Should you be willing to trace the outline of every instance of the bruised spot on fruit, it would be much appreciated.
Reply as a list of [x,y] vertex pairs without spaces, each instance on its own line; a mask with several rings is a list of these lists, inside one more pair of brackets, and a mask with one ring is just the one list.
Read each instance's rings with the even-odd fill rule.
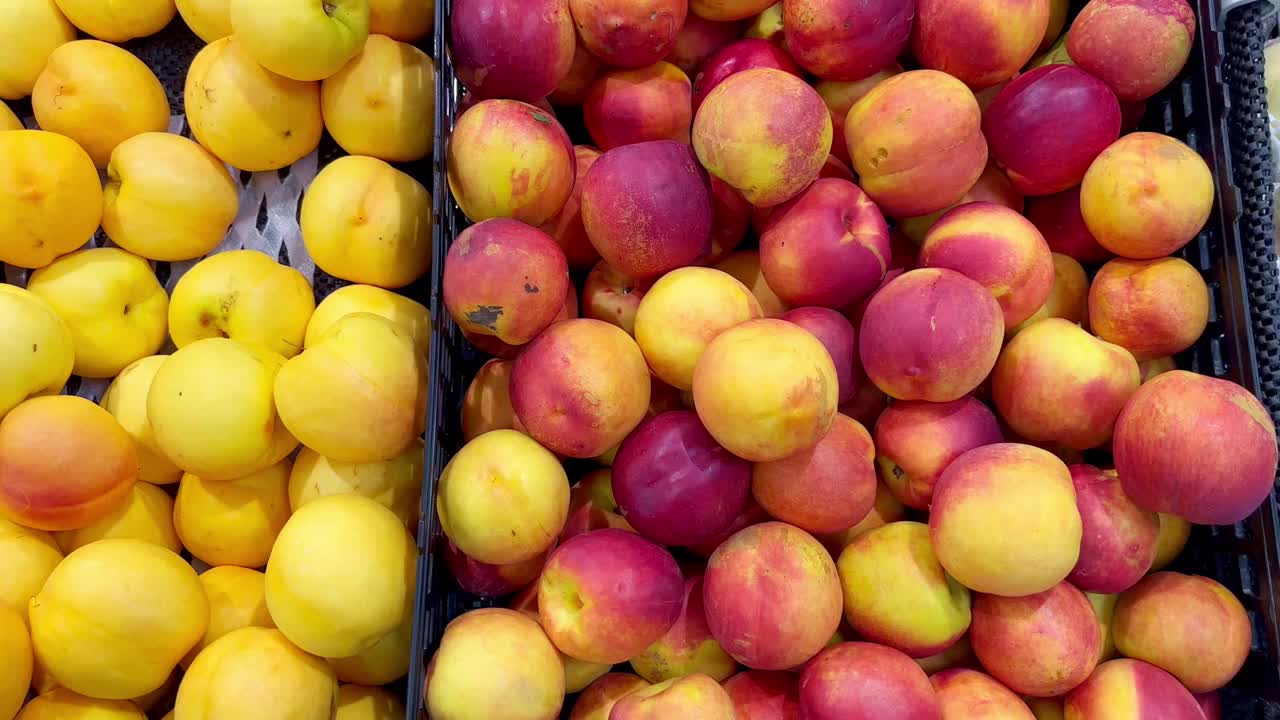
[[466,317],[468,321],[477,325],[487,328],[496,332],[496,327],[498,319],[503,315],[503,308],[500,306],[480,306],[474,310],[466,312]]
[[327,1],[321,4],[326,15],[331,16],[333,15],[337,8],[336,3]]
[[524,283],[524,292],[531,294],[536,294],[539,292],[539,288],[535,285],[528,283]]

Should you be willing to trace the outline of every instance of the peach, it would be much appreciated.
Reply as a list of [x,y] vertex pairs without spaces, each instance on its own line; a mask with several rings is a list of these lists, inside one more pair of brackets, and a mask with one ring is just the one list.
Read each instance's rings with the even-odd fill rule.
[[730,21],[720,21],[705,19],[698,15],[690,13],[677,35],[671,51],[665,59],[678,67],[690,78],[694,77],[699,67],[719,49],[737,40],[739,36],[739,23]]
[[805,81],[785,71],[769,68],[758,68],[731,75],[713,89],[699,108],[693,124],[693,145],[699,159],[709,172],[743,194],[746,200],[759,208],[778,205],[796,196],[817,178],[830,153],[833,131],[830,116],[823,101]]
[[603,529],[575,536],[561,545],[549,556],[538,584],[538,606],[542,625],[557,648],[569,656],[590,662],[610,664],[624,661],[638,654],[663,637],[679,618],[683,601],[683,580],[676,562],[667,551],[634,534],[615,529]]
[[1114,471],[1104,471],[1090,465],[1071,465],[1070,469],[1082,520],[1083,531],[1080,558],[1067,580],[1083,591],[1106,594],[1122,592],[1132,586],[1147,573],[1155,556],[1159,525],[1158,514],[1140,509],[1126,496]]
[[506,717],[515,720],[550,720],[559,716],[565,693],[564,669],[555,649],[535,620],[512,610],[489,608],[467,612],[449,623],[427,668],[424,705],[432,717]]
[[1180,258],[1161,258],[1152,260],[1115,259],[1105,264],[1097,273],[1089,290],[1088,306],[1090,327],[1099,337],[1128,349],[1139,361],[1175,354],[1187,349],[1197,341],[1207,327],[1210,301],[1208,288],[1201,274],[1188,262]]
[[32,398],[17,406],[0,420],[0,514],[19,525],[45,531],[77,530],[101,520],[128,502],[137,478],[139,466],[133,441],[110,413],[90,401],[74,396],[52,395]]
[[811,73],[824,80],[839,81],[857,81],[868,77],[892,65],[910,40],[913,17],[916,12],[916,0],[835,0],[789,0],[783,4],[783,23],[786,46],[798,63]]
[[823,345],[808,331],[783,320],[763,319],[744,322],[720,333],[708,344],[698,360],[693,377],[692,388],[697,412],[705,427],[721,446],[738,456],[754,462],[781,460],[816,445],[831,427],[837,409],[838,385],[834,364]]
[[1147,577],[1121,596],[1115,608],[1112,628],[1117,649],[1124,656],[1149,662],[1173,674],[1192,692],[1209,692],[1225,685],[1238,673],[1249,653],[1252,637],[1252,626],[1242,604],[1227,588],[1209,578],[1170,572],[1158,572]]
[[569,70],[546,98],[550,103],[560,106],[581,106],[590,88],[601,67],[601,63],[590,51],[585,48],[580,39],[575,42],[575,49]]
[[1070,256],[1054,252],[1052,256],[1054,268],[1054,282],[1048,298],[1038,310],[1025,320],[1009,329],[1006,334],[1010,338],[1032,324],[1047,318],[1061,318],[1073,323],[1087,322],[1089,283],[1089,279],[1082,265]]
[[698,544],[688,547],[697,557],[708,558],[726,540],[738,532],[750,526],[774,519],[749,495],[746,507],[734,520],[727,529],[708,542]]
[[615,326],[593,319],[571,319],[554,324],[531,342],[515,361],[511,379],[511,399],[517,418],[532,437],[554,452],[569,457],[588,458],[600,455],[620,442],[643,420],[650,401],[649,372],[642,353],[630,336]]
[[915,509],[928,510],[938,478],[950,463],[963,454],[977,447],[1003,442],[1002,432],[995,416],[987,406],[972,396],[966,396],[957,400],[939,403],[904,401],[893,403],[880,417],[875,426],[875,443],[877,458],[886,486],[900,502]]
[[896,399],[944,402],[955,400],[973,391],[990,373],[1000,352],[1005,322],[1000,305],[986,288],[958,272],[943,268],[927,268],[909,271],[886,284],[869,299],[859,330],[860,356],[866,374],[882,392]]
[[1002,308],[1006,327],[1016,326],[1036,312],[1049,297],[1054,278],[1052,254],[1042,235],[1030,221],[1015,211],[995,203],[975,202],[954,208],[941,217],[927,233],[918,258],[919,266],[945,268],[957,271],[978,282],[991,291]]
[[907,655],[888,647],[860,642],[845,642],[826,649],[805,667],[801,675],[799,694],[801,716],[807,720],[942,720],[941,707],[927,676]]
[[712,176],[711,183],[713,210],[713,221],[709,253],[699,262],[712,265],[719,263],[740,246],[745,239],[747,231],[752,227],[753,207],[739,192],[718,178]]
[[540,108],[513,100],[485,100],[466,111],[458,119],[452,133],[448,158],[448,178],[451,191],[467,217],[476,222],[499,217],[509,217],[537,226],[555,216],[565,204],[574,186],[576,171],[574,147],[556,119]]
[[872,509],[858,524],[839,532],[822,534],[818,537],[834,557],[838,557],[841,551],[857,538],[877,528],[903,519],[905,515],[905,508],[883,482],[877,483],[875,499]]
[[1142,384],[1154,378],[1164,373],[1177,369],[1177,364],[1175,358],[1169,356],[1165,356],[1139,362],[1139,367]]
[[706,621],[703,597],[703,576],[695,573],[684,580],[684,600],[679,618],[664,636],[629,661],[634,671],[650,683],[657,683],[699,673],[704,674],[721,683],[735,672],[737,664],[719,645],[711,634]]
[[650,65],[662,59],[671,51],[688,14],[688,1],[682,0],[569,0],[569,4],[582,44],[606,65],[624,68],[637,68]]
[[1195,13],[1185,0],[1091,0],[1074,20],[1066,37],[1066,49],[1072,61],[1082,69],[1107,83],[1122,102],[1145,100],[1154,95],[1175,79],[1187,61],[1195,37],[1196,25]]
[[[989,162],[971,189],[955,204],[937,212],[926,215],[901,219],[898,224],[898,229],[912,242],[916,245],[923,243],[927,233],[945,213],[956,207],[974,202],[988,202],[1005,206],[1019,213],[1023,212],[1025,204],[1024,196],[1015,189],[1009,179],[994,162]],[[902,267],[910,269],[915,265]],[[915,259],[914,253],[911,258],[914,263]]]
[[896,75],[878,84],[850,109],[843,128],[854,171],[860,176],[861,186],[889,217],[913,217],[936,212],[956,203],[971,189],[987,165],[988,149],[980,127],[980,108],[971,91],[959,79],[935,70],[915,70]]
[[767,12],[774,3],[769,0],[690,0],[689,4],[692,13],[703,18],[720,21],[742,20]]
[[884,80],[903,71],[901,66],[895,64],[859,80],[849,81],[821,81],[814,87],[826,104],[833,123],[834,132],[833,139],[832,156],[845,163],[849,163],[850,159],[848,147],[843,130],[847,115],[852,106],[878,84]]
[[700,108],[709,93],[729,76],[751,69],[770,68],[786,72],[797,77],[802,77],[803,72],[787,52],[775,44],[761,39],[745,38],[724,46],[702,64],[693,78],[692,108],[695,112]]
[[752,670],[736,674],[722,684],[734,704],[737,720],[800,720],[800,711],[798,693],[799,685],[797,676],[789,672]]
[[764,314],[760,304],[747,287],[727,273],[712,268],[687,267],[674,270],[657,280],[645,293],[635,314],[634,335],[653,374],[666,383],[680,390],[688,390],[693,387],[695,368],[711,342],[722,333],[745,322],[761,318]]
[[1136,132],[1123,137],[1098,155],[1086,174],[1080,187],[1080,204],[1082,215],[1089,230],[1103,247],[1114,254],[1133,259],[1152,259],[1172,254],[1185,245],[1201,231],[1213,207],[1214,185],[1208,166],[1198,153],[1176,139],[1158,133]]
[[676,717],[692,720],[735,720],[734,705],[724,689],[712,678],[700,672],[635,690],[619,699],[610,714],[610,720],[663,720]]
[[[780,0],[770,5],[766,4],[768,0],[747,0],[747,2],[758,2],[764,9],[749,21],[743,33],[745,37],[764,39],[779,45],[784,45],[785,41],[783,22],[783,4]],[[702,2],[723,2],[723,0],[702,0]],[[695,7],[701,0],[692,0]],[[729,3],[737,0],[728,0]]]
[[546,552],[525,561],[504,565],[496,565],[477,561],[463,554],[452,542],[447,542],[444,554],[444,559],[451,575],[462,589],[469,593],[485,597],[496,597],[509,594],[528,585],[537,579],[546,557]]
[[570,513],[559,539],[562,542],[578,535],[597,530],[612,528],[634,533],[636,532],[618,512],[616,505],[609,510],[594,500],[575,507],[571,505]]
[[1093,160],[1119,137],[1121,126],[1121,108],[1114,95],[1104,83],[1086,72],[1070,65],[1047,65],[1020,75],[1003,90],[984,114],[983,131],[989,142],[991,155],[1005,170],[1016,189],[1026,195],[1048,195],[1066,190],[1080,183]]
[[612,489],[622,515],[641,535],[665,545],[695,545],[713,539],[723,532],[745,508],[751,485],[752,465],[720,447],[702,425],[694,411],[681,410],[662,413],[644,422],[623,441],[613,463]]
[[1035,697],[1054,697],[1068,692],[1086,680],[1098,663],[1102,639],[1092,606],[1082,592],[1069,583],[1061,582],[1045,591],[1022,597],[1004,597],[993,595],[979,595],[973,602],[973,618],[970,638],[979,661],[993,676],[1015,692]]
[[576,178],[571,192],[559,212],[541,225],[541,229],[553,238],[561,247],[564,252],[570,268],[574,270],[581,270],[589,268],[599,260],[599,255],[587,235],[581,216],[581,197],[585,178],[589,169],[601,155],[600,151],[592,147],[579,145],[574,147]]
[[950,669],[966,667],[971,668],[979,667],[971,645],[966,635],[941,652],[922,658],[915,658],[916,663],[927,673],[931,674]]
[[787,312],[788,307],[769,286],[762,272],[760,255],[757,250],[744,250],[734,252],[716,264],[716,268],[732,276],[747,287],[759,302],[766,318],[776,318]]
[[1063,710],[1067,720],[1199,720],[1205,717],[1195,699],[1172,675],[1153,665],[1139,660],[1117,659],[1099,665],[1086,681],[1066,696]]
[[912,49],[921,66],[950,74],[977,90],[990,87],[1014,76],[1035,54],[1047,30],[1051,0],[1002,0],[993,6],[989,0],[917,0],[915,24],[912,30]]
[[649,686],[649,683],[634,675],[626,673],[608,673],[591,683],[578,697],[567,720],[608,720],[612,709],[619,699],[636,690]]
[[1091,264],[1103,262],[1113,257],[1113,253],[1100,245],[1085,223],[1080,207],[1080,188],[1076,187],[1053,195],[1032,198],[1026,205],[1026,215],[1040,231],[1053,252],[1068,255],[1083,264]]
[[915,658],[934,655],[954,645],[968,630],[971,617],[969,591],[947,575],[938,561],[931,546],[928,526],[918,522],[895,522],[871,531],[854,540],[841,553],[837,564],[844,593],[846,618],[860,637],[895,648]]
[[1034,720],[1034,716],[1027,704],[1010,690],[988,675],[972,669],[951,669],[937,673],[930,678],[942,710],[942,716],[978,720]]
[[1066,319],[1050,318],[1036,323],[1019,332],[1004,349],[992,375],[992,392],[997,409],[1014,432],[1030,441],[1054,443],[1081,450],[1099,446],[1110,438],[1117,417],[1139,386],[1140,378],[1136,361],[1124,348],[1094,337]]
[[450,54],[458,77],[467,88],[481,98],[508,98],[532,103],[541,100],[553,91],[570,70],[577,42],[573,20],[566,0],[537,0],[512,5],[500,0],[463,0],[452,7]]
[[1247,518],[1271,492],[1277,463],[1276,429],[1265,407],[1244,388],[1233,383],[1175,369],[1159,376],[1138,388],[1117,419],[1113,443],[1115,463],[1126,493],[1142,508],[1177,515],[1195,524],[1231,524]]
[[1115,594],[1102,594],[1085,592],[1086,596],[1093,608],[1100,630],[1102,638],[1102,643],[1099,662],[1104,662],[1117,656],[1117,652],[1112,629],[1114,610],[1120,596]]
[[509,361],[493,359],[483,365],[472,380],[463,399],[461,422],[463,439],[468,442],[483,434],[493,430],[514,429],[515,417],[511,403],[509,389],[512,365]]
[[817,307],[805,307],[789,311],[780,317],[811,332],[826,348],[835,366],[839,386],[838,401],[842,404],[853,400],[859,387],[865,380],[857,353],[856,333],[850,321],[834,310]]
[[864,192],[851,182],[838,179],[819,179],[797,196],[774,209],[766,223],[760,237],[761,266],[769,285],[785,303],[794,306],[810,305],[833,308],[843,308],[856,304],[870,294],[884,278],[891,250],[888,227],[881,212]]
[[681,69],[670,63],[660,61],[648,67],[607,71],[595,79],[584,101],[583,112],[585,125],[595,145],[606,151],[620,146],[655,140],[689,141],[692,116],[690,79]]
[[1159,523],[1159,530],[1157,540],[1157,550],[1150,569],[1152,572],[1163,569],[1179,556],[1189,540],[1191,529],[1191,524],[1182,518],[1166,513],[1158,513]]
[[757,501],[771,516],[812,533],[838,532],[856,524],[867,516],[874,504],[876,481],[874,462],[875,451],[870,435],[860,423],[837,413],[828,432],[815,446],[779,460],[756,463],[751,471],[751,493]]
[[521,345],[530,341],[551,323],[563,308],[570,284],[565,256],[559,245],[544,232],[514,220],[496,217],[469,227],[460,234],[448,251],[443,276],[443,298],[450,314],[460,327],[473,334],[492,335],[508,344]]
[[935,551],[943,567],[962,584],[978,592],[1009,596],[1023,596],[1050,590],[1068,575],[1078,560],[1083,527],[1070,474],[1061,460],[1043,449],[1005,442],[976,448],[955,459],[944,471],[935,488],[929,522]]
[[766,522],[743,529],[724,542],[709,558],[704,583],[704,599],[708,626],[721,647],[742,664],[757,670],[780,670],[793,668],[819,653],[840,625],[842,602],[839,577],[830,555],[814,538],[798,528],[778,522]]
[[601,257],[612,266],[630,277],[641,279],[654,278],[674,269],[691,264],[707,251],[713,217],[709,180],[689,146],[670,140],[657,140],[618,147],[606,153],[593,164],[585,179],[581,201],[582,220],[588,236]]

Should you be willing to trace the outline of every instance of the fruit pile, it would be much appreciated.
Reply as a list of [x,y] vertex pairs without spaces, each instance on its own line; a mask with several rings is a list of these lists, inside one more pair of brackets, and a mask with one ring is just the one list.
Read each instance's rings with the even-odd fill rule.
[[446,158],[450,191],[471,224],[451,245],[443,272],[442,298],[454,323],[489,359],[472,381],[460,411],[465,444],[440,475],[435,501],[452,574],[460,588],[509,606],[465,613],[448,625],[428,669],[425,706],[436,720],[545,720],[636,720],[640,718],[874,720],[996,717],[1193,720],[1219,716],[1217,690],[1233,679],[1251,649],[1251,624],[1240,601],[1214,579],[1164,571],[1185,546],[1192,524],[1231,524],[1248,517],[1271,492],[1277,464],[1276,430],[1267,409],[1241,386],[1175,369],[1175,359],[1206,331],[1211,295],[1199,271],[1175,254],[1201,231],[1215,203],[1213,174],[1195,150],[1168,136],[1134,131],[1147,100],[1175,80],[1189,57],[1197,21],[1186,0],[1090,0],[1068,26],[1067,0],[453,0],[450,55],[466,91]]
[[[86,0],[11,0],[0,4],[0,95],[41,129],[29,130],[0,102],[0,260],[18,284],[0,284],[0,720],[141,720],[403,719],[404,702],[382,686],[405,676],[410,663],[422,465],[426,353],[431,323],[426,307],[396,292],[425,275],[431,259],[431,195],[417,180],[389,163],[421,160],[431,149],[435,85],[434,62],[414,45],[433,30],[431,0],[177,0],[139,0],[110,4]],[[238,217],[251,223],[261,208],[243,207],[237,176],[281,169],[316,151],[324,131],[348,154],[322,168],[302,200],[297,222],[310,259],[345,286],[327,296],[298,270],[255,250],[229,250],[228,229]],[[195,42],[181,22],[206,41],[185,75],[185,121],[193,139],[171,133],[171,105],[157,74],[120,43],[158,32],[172,23],[163,37]],[[107,388],[99,403],[62,391],[97,387]]]

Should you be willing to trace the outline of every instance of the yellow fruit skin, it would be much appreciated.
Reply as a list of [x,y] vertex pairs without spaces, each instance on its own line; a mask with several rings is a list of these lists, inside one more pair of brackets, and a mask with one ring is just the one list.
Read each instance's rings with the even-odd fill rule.
[[158,370],[147,397],[147,410],[159,449],[182,469],[210,480],[239,478],[279,463],[297,446],[297,441],[277,418],[271,394],[275,376],[285,359],[259,346],[243,344],[221,337],[194,342],[173,354]]
[[210,43],[233,34],[230,18],[229,0],[176,0],[176,6],[178,11],[190,29],[206,43]]
[[370,648],[354,656],[329,659],[340,681],[367,685],[386,685],[404,677],[409,671],[413,634],[413,613],[409,608],[399,625]]
[[314,294],[306,279],[297,270],[280,264],[263,253],[251,250],[236,250],[215,254],[199,262],[180,279],[174,289],[169,316],[170,333],[176,346],[182,348],[200,339],[225,338],[260,345],[286,358],[292,357],[301,351],[307,326],[315,307]]
[[167,97],[158,79],[143,62],[124,49],[97,40],[79,40],[62,45],[51,54],[47,65],[37,80],[32,95],[32,109],[41,129],[63,134],[73,139],[87,151],[97,167],[106,168],[114,149],[124,140],[144,132],[163,132],[167,129],[170,115]]
[[130,0],[126,2],[103,2],[99,0],[57,0],[58,6],[71,22],[86,33],[102,40],[113,43],[122,43],[131,39],[148,36],[160,31],[175,17],[176,9],[173,0]]
[[0,720],[12,720],[25,700],[30,685],[33,666],[33,656],[29,634],[23,616],[11,608],[0,605],[0,656],[4,661],[4,670],[0,674]]
[[368,0],[329,0],[323,3],[306,0],[275,0],[269,4],[256,0],[230,0],[230,16],[234,30],[256,62],[275,73],[297,80],[322,80],[334,74],[359,52],[368,36],[370,15]]
[[413,599],[416,570],[416,544],[393,513],[370,499],[354,495],[339,495],[316,500],[295,513],[276,540],[266,572],[266,599],[272,617],[286,637],[303,649],[325,658],[344,658],[368,650],[399,625]]
[[25,620],[28,613],[28,603],[40,590],[48,577],[64,557],[50,533],[19,526],[0,516],[0,607],[6,607],[16,612]]
[[290,463],[286,460],[264,470],[244,477],[231,480],[206,481],[196,475],[186,474],[182,479],[174,509],[174,523],[183,544],[194,556],[210,565],[234,565],[250,568],[262,567],[266,564],[276,537],[289,518],[290,509],[287,491]]
[[147,411],[147,397],[152,383],[159,369],[168,359],[169,355],[154,355],[136,361],[121,371],[108,388],[100,403],[120,424],[133,440],[139,463],[139,480],[156,485],[174,484],[181,479],[182,471],[159,450]]
[[4,8],[4,22],[0,24],[0,98],[8,100],[20,99],[30,95],[37,78],[44,69],[50,54],[59,46],[76,39],[76,28],[67,20],[53,0],[23,0],[19,2],[7,2]]
[[59,393],[70,375],[74,362],[74,346],[70,330],[52,307],[38,296],[16,286],[0,284],[0,335],[5,341],[0,347],[0,419],[28,397]]
[[92,238],[102,217],[102,193],[97,171],[89,155],[71,139],[56,133],[32,130],[0,132],[0,262],[25,268],[38,268],[47,265],[57,257],[81,247]]
[[356,494],[371,498],[391,510],[412,533],[419,517],[422,485],[423,442],[416,438],[404,452],[391,460],[371,463],[345,463],[325,458],[309,448],[303,448],[297,457],[290,475],[288,488],[289,502],[294,511],[321,497],[339,494]]
[[317,148],[323,129],[319,83],[290,80],[260,67],[244,50],[238,39],[233,36],[214,41],[199,52],[188,70],[184,94],[188,123],[196,140],[221,160],[241,170],[266,171],[282,168],[295,162]]
[[57,687],[31,700],[18,716],[16,720],[146,720],[146,716],[130,700],[119,700],[97,699],[78,694],[65,688]]
[[317,266],[336,277],[353,282],[394,289],[406,286],[423,275],[431,265],[433,216],[431,194],[417,180],[382,161],[370,157],[348,156],[332,162],[321,171],[304,196],[300,219],[303,239]]
[[415,42],[429,35],[434,28],[435,5],[434,0],[369,0],[370,12],[370,32],[385,35],[402,42]]
[[22,122],[4,102],[0,102],[0,131],[11,130],[19,130],[24,129]]
[[86,527],[76,530],[59,532],[53,535],[64,553],[69,553],[98,540],[114,538],[130,538],[152,543],[167,549],[174,553],[181,553],[182,547],[173,525],[173,512],[174,502],[166,492],[158,487],[144,482],[134,483],[131,494],[125,504],[104,518]]
[[239,192],[233,179],[222,162],[196,143],[178,135],[163,133],[143,133],[122,142],[112,154],[107,170],[102,227],[112,241],[124,249],[151,260],[172,262],[197,258],[209,253],[222,242],[239,209]]
[[399,720],[405,716],[405,707],[402,699],[382,688],[350,684],[346,684],[339,687],[335,720]]
[[63,687],[91,697],[122,700],[142,696],[162,686],[182,657],[203,637],[209,618],[208,602],[194,570],[181,557],[160,546],[134,539],[111,539],[94,542],[67,556],[30,604],[30,627],[38,660]]
[[358,312],[367,312],[382,316],[402,326],[410,333],[421,354],[425,357],[429,349],[431,332],[431,318],[428,310],[424,305],[397,293],[369,285],[349,285],[334,291],[324,298],[316,308],[307,327],[304,343],[306,347],[314,345],[335,322],[343,317]]
[[204,637],[183,659],[180,663],[184,669],[189,667],[199,653],[209,645],[226,634],[244,627],[274,628],[275,624],[268,611],[265,599],[265,575],[260,571],[234,566],[223,566],[209,569],[199,576],[209,603],[210,611],[209,623]]
[[179,686],[174,716],[187,720],[325,720],[332,717],[338,689],[332,669],[322,660],[306,653],[289,642],[279,630],[248,626],[231,632],[210,644],[192,663]]
[[147,262],[141,258],[116,248],[91,248],[70,254],[33,273],[28,280],[28,290],[46,300],[69,326],[75,346],[75,374],[91,378],[111,378],[132,363],[157,352],[166,339],[169,299]]
[[426,157],[432,150],[435,108],[434,103],[435,67],[430,57],[421,50],[383,35],[370,35],[361,53],[322,84],[322,107],[326,127],[339,145],[350,154],[371,156],[391,162],[409,162]]

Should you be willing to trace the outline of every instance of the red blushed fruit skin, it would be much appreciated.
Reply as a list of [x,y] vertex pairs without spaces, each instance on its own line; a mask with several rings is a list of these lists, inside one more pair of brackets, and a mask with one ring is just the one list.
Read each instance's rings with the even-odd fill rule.
[[740,22],[722,22],[705,19],[693,13],[689,13],[683,26],[677,36],[671,51],[665,60],[675,65],[692,78],[705,61],[723,47],[739,39]]
[[506,343],[517,345],[527,343],[550,324],[563,309],[570,284],[567,261],[558,244],[544,232],[515,220],[496,218],[479,223],[464,230],[449,249],[443,275],[443,297],[450,314],[459,326],[472,333],[492,335]]
[[782,314],[781,319],[797,324],[812,333],[826,348],[834,363],[839,386],[839,402],[843,404],[853,399],[859,387],[865,380],[857,353],[856,331],[848,319],[834,310],[818,307],[801,307]]
[[874,505],[877,479],[874,464],[875,449],[870,435],[860,423],[837,413],[828,434],[812,448],[781,460],[756,463],[752,471],[752,494],[764,509],[775,517],[811,533],[834,533],[851,527],[865,518]]
[[[827,159],[819,173],[818,179],[837,179],[856,184],[856,178],[844,161],[831,154]],[[756,230],[757,235],[762,234],[773,214],[779,206],[771,207],[751,207],[751,226]]]
[[799,686],[798,676],[794,673],[750,670],[736,674],[722,684],[734,704],[737,720],[800,720],[801,716],[798,696]]
[[768,522],[748,527],[726,540],[710,557],[704,579],[704,600],[709,628],[721,647],[739,662],[755,670],[783,670],[794,668],[817,654],[837,631],[843,614],[843,597],[835,564],[823,546],[803,530],[778,522]]
[[923,67],[947,72],[977,90],[992,86],[1013,77],[1034,55],[1045,33],[1049,19],[1049,0],[917,0],[917,10],[912,35],[912,47],[915,57]]
[[806,666],[801,675],[799,690],[801,716],[807,720],[942,720],[941,708],[932,685],[922,669],[906,654],[888,647],[860,642],[845,642],[824,650]]
[[556,647],[570,656],[590,662],[618,664],[639,653],[663,636],[679,618],[683,601],[683,580],[678,566],[670,553],[637,535],[616,529],[605,529],[579,535],[562,544],[549,556],[539,581],[538,604],[541,623]]
[[1201,720],[1205,717],[1195,699],[1173,676],[1158,667],[1142,661],[1129,659],[1117,659],[1100,664],[1087,680],[1065,697],[1064,709],[1068,718],[1098,720]]
[[526,562],[502,566],[479,562],[465,555],[449,541],[445,551],[445,561],[451,575],[466,592],[484,597],[496,597],[512,593],[526,586],[536,580],[541,571],[546,555],[544,554]]
[[634,335],[635,314],[644,295],[652,283],[648,282],[638,282],[613,268],[604,261],[599,261],[588,275],[583,288],[583,298],[584,316],[613,324]]
[[622,514],[641,535],[665,545],[693,545],[712,540],[725,530],[745,508],[751,482],[751,464],[720,447],[702,425],[695,411],[682,410],[662,413],[644,422],[623,441],[613,463],[612,488]]
[[655,278],[671,270],[691,264],[707,253],[713,218],[713,211],[709,179],[689,146],[675,141],[662,140],[624,146],[605,153],[587,173],[581,200],[581,213],[588,237],[603,259],[623,273],[637,279]]
[[703,673],[694,673],[640,689],[619,699],[610,713],[610,720],[668,720],[672,718],[681,718],[685,720],[735,720],[734,708],[728,695],[715,679]]
[[825,80],[852,81],[867,77],[893,64],[910,40],[912,24],[916,9],[916,0],[788,0],[783,5],[783,25],[787,47],[798,63],[811,73]]
[[1219,695],[1216,691],[1211,691],[1206,693],[1200,693],[1193,696],[1197,702],[1205,716],[1205,720],[1222,720],[1222,710],[1221,701]]
[[900,502],[915,509],[928,510],[938,478],[952,461],[969,450],[986,445],[1004,442],[1000,426],[994,413],[982,402],[970,395],[953,401],[940,403],[909,401],[895,402],[881,414],[875,424],[875,445],[879,463],[888,485]]
[[640,675],[658,674],[658,681],[696,672],[707,674],[718,682],[727,679],[738,667],[717,645],[707,625],[703,597],[703,575],[699,569],[686,577],[684,583],[684,599],[680,616],[666,634],[643,652],[631,659],[632,666]]
[[1179,74],[1189,55],[1196,28],[1195,13],[1185,0],[1091,0],[1073,22],[1067,36],[1066,50],[1077,66],[1108,84],[1122,102],[1145,100],[1163,89]]
[[733,521],[728,528],[709,541],[691,546],[687,548],[699,557],[708,558],[729,538],[745,528],[774,519],[757,503],[753,497],[748,496],[746,507]]
[[672,140],[688,143],[692,118],[690,101],[691,85],[688,77],[675,65],[661,61],[643,68],[609,71],[597,77],[586,97],[583,107],[584,122],[594,143],[605,151],[621,146],[655,140]]
[[970,639],[978,659],[991,675],[1015,692],[1032,697],[1055,697],[1068,692],[1086,680],[1096,665],[1102,648],[1102,635],[1091,604],[1084,594],[1069,583],[1063,582],[1046,591],[1024,597],[1010,598],[993,595],[974,594]]
[[453,7],[450,46],[456,72],[463,83],[480,98],[508,98],[532,103],[543,99],[553,91],[570,70],[577,42],[567,0],[528,0],[514,4],[503,0],[458,0]]
[[[525,345],[512,345],[504,342],[495,336],[479,334],[462,329],[462,332],[466,340],[484,353],[503,360],[512,360],[519,355]],[[578,317],[578,302],[576,288],[570,283],[563,307],[552,322],[554,324],[561,321]],[[512,429],[525,432],[517,417],[513,423]]]
[[1084,264],[1095,264],[1107,261],[1115,255],[1099,244],[1086,225],[1080,209],[1080,190],[1078,186],[1053,195],[1032,198],[1027,202],[1026,215],[1041,232],[1052,252],[1064,254]]
[[650,65],[666,56],[671,50],[688,14],[688,0],[569,0],[569,7],[582,42],[586,48],[607,65],[626,68],[636,68]]
[[761,268],[769,285],[788,305],[845,308],[862,300],[883,281],[891,251],[888,227],[881,212],[866,194],[851,182],[835,179],[819,179],[799,195],[774,209],[760,238]]
[[1142,508],[1176,515],[1196,524],[1233,524],[1249,516],[1271,492],[1277,462],[1276,429],[1267,411],[1251,393],[1234,383],[1175,369],[1156,377],[1137,389],[1118,417],[1112,446],[1115,463],[1126,493]]
[[1106,84],[1079,68],[1068,65],[1047,65],[1020,75],[1001,92],[983,115],[983,129],[991,155],[1003,168],[1016,189],[1025,195],[1037,196],[1057,193],[1079,184],[1095,157],[1120,136],[1121,110],[1115,95]]
[[1126,496],[1114,471],[1104,471],[1090,465],[1070,465],[1071,473],[1083,527],[1080,559],[1067,579],[1082,591],[1109,594],[1123,592],[1139,581],[1148,571],[1155,557],[1159,530],[1159,519],[1156,513],[1142,510]]
[[718,178],[711,177],[711,186],[713,209],[713,222],[709,251],[699,264],[714,265],[718,263],[739,247],[745,239],[747,231],[751,228],[754,208],[739,192]]
[[581,270],[589,268],[599,260],[599,254],[591,243],[583,225],[581,215],[581,195],[586,174],[602,153],[593,147],[580,145],[574,147],[576,166],[576,180],[568,200],[557,214],[541,226],[542,230],[552,237],[561,247],[565,254],[569,267],[573,270]]
[[601,68],[599,60],[577,41],[571,67],[554,91],[547,96],[546,100],[560,106],[578,106],[582,104],[591,85]]
[[627,673],[609,673],[599,678],[586,688],[578,697],[569,716],[569,720],[607,720],[609,712],[620,698],[643,687],[648,687],[649,683],[634,675]]
[[926,268],[907,272],[887,284],[875,293],[868,304],[860,328],[860,355],[866,375],[884,392],[895,399],[943,402],[959,399],[979,386],[995,366],[1004,334],[1004,317],[999,305],[985,287],[953,270]]
[[1036,720],[1027,704],[1011,691],[989,676],[976,670],[961,668],[939,671],[930,678],[945,717],[968,718],[991,718],[995,720]]
[[568,518],[559,538],[559,542],[564,542],[575,536],[598,530],[608,529],[612,528],[634,533],[635,531],[620,514],[597,506],[595,501],[590,501],[570,510]]
[[1140,362],[1179,353],[1191,347],[1203,334],[1208,322],[1210,301],[1208,288],[1200,273],[1186,260],[1171,257],[1152,260],[1113,259],[1097,271],[1090,286],[1088,300],[1089,326],[1099,337],[1128,349]]
[[694,76],[692,102],[695,113],[713,89],[731,75],[748,70],[760,68],[771,68],[783,71],[802,78],[804,73],[787,52],[778,46],[765,40],[746,38],[721,47],[701,65]]

